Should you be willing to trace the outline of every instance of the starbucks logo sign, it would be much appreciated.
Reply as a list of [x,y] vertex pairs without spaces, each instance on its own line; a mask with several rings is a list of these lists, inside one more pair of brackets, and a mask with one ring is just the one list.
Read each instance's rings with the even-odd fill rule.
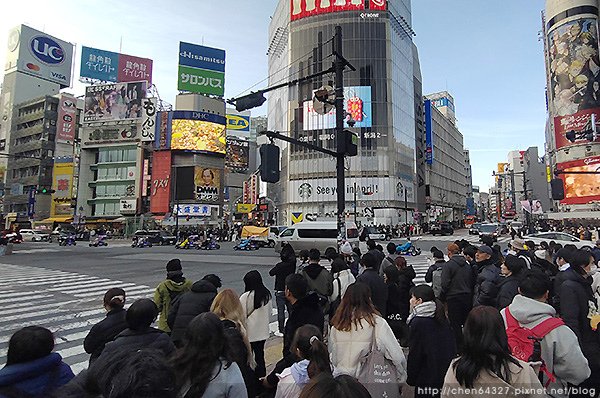
[[301,198],[306,199],[310,198],[312,195],[312,188],[311,184],[307,183],[304,183],[300,185],[298,189],[298,193]]

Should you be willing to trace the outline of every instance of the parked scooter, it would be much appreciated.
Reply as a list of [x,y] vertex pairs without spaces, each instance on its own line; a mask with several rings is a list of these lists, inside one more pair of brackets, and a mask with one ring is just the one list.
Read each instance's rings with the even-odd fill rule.
[[134,248],[138,247],[136,248],[152,247],[152,244],[147,236],[135,236],[133,239],[131,247]]
[[89,243],[89,247],[95,247],[104,246],[108,246],[108,244],[106,241],[107,236],[105,235],[97,235],[97,236],[94,240],[94,241]]
[[218,244],[214,238],[210,238],[201,243],[203,244],[197,246],[198,251],[199,250],[216,250],[220,249],[220,245]]
[[197,248],[198,244],[197,241],[199,236],[197,235],[190,235],[184,239],[180,242],[176,243],[175,248],[178,249],[188,249]]
[[234,246],[234,250],[242,250],[246,251],[257,250],[259,249],[258,245],[249,238],[246,238],[241,240],[238,244]]
[[59,245],[62,246],[75,246],[76,244],[76,239],[75,235],[71,234],[67,235],[60,235],[59,238]]
[[401,245],[398,245],[396,249],[396,253],[400,255],[408,255],[417,256],[421,254],[421,249],[418,248],[414,246],[410,238],[406,238],[409,240],[407,242]]

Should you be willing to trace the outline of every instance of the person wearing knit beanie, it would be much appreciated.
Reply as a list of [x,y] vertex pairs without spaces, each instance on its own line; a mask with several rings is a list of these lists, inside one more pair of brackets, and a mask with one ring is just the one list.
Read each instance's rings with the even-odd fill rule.
[[160,312],[160,316],[158,322],[158,328],[163,331],[169,333],[170,329],[167,323],[167,318],[172,301],[181,294],[190,290],[192,285],[192,281],[186,279],[183,275],[182,267],[180,259],[175,258],[168,261],[166,266],[167,278],[157,286],[154,296],[154,301]]

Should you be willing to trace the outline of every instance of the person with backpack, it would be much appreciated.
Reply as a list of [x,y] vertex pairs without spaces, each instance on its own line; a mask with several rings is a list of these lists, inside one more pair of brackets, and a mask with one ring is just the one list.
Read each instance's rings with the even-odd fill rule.
[[370,287],[371,299],[377,310],[382,317],[386,317],[387,313],[386,307],[388,295],[388,289],[383,279],[379,274],[377,269],[378,265],[377,259],[372,253],[366,252],[361,259],[361,264],[364,268],[364,271],[357,277],[356,281],[361,282]]
[[592,289],[592,268],[595,264],[593,256],[589,250],[575,250],[572,255],[570,269],[565,273],[566,278],[561,287],[560,293],[561,315],[566,325],[572,329],[576,334],[583,353],[587,359],[591,370],[591,377],[579,386],[581,387],[596,388],[596,397],[600,392],[600,331],[597,324],[595,329],[592,325],[592,319],[598,319],[600,315]]
[[355,282],[355,278],[343,257],[339,257],[334,259],[331,266],[331,272],[333,275],[333,292],[329,299],[330,303],[330,319],[334,315],[348,286]]
[[509,253],[521,258],[525,261],[527,269],[531,269],[534,264],[534,260],[533,257],[528,249],[524,240],[518,238],[510,241],[510,248]]
[[376,270],[378,273],[381,267],[381,264],[385,257],[384,252],[380,250],[376,247],[378,246],[376,242],[372,240],[368,240],[367,243],[368,253],[374,256],[376,260]]
[[380,271],[380,276],[384,276],[384,269],[395,264],[395,261],[399,254],[396,254],[397,245],[392,242],[389,242],[386,247],[388,254],[383,260],[381,264]]
[[475,282],[473,301],[473,307],[481,305],[495,306],[498,292],[498,287],[500,280],[500,270],[492,261],[493,250],[489,246],[483,245],[478,248],[476,255],[477,274]]
[[321,254],[318,249],[311,249],[309,252],[309,264],[299,273],[305,277],[308,283],[308,290],[317,294],[324,314],[327,314],[329,310],[329,298],[333,292],[333,278],[330,272],[322,266],[320,264]]
[[502,277],[498,284],[498,292],[496,302],[496,307],[500,310],[511,304],[514,298],[518,293],[519,284],[524,272],[525,264],[524,260],[513,255],[507,255],[500,269]]
[[443,251],[437,250],[433,252],[433,257],[435,262],[429,267],[425,276],[425,280],[427,283],[431,283],[431,286],[434,292],[436,298],[439,298],[441,291],[441,285],[442,269],[445,262]]
[[423,284],[412,288],[410,292],[410,314],[407,321],[409,328],[409,352],[407,362],[407,384],[415,387],[415,398],[422,398],[439,397],[439,394],[427,393],[429,388],[440,390],[443,384],[445,374],[452,360],[456,355],[456,346],[453,332],[446,316],[444,306],[435,296],[432,287]]
[[169,314],[171,303],[179,295],[189,290],[192,286],[192,281],[186,279],[183,275],[181,263],[180,259],[172,259],[166,264],[167,278],[157,286],[154,295],[154,301],[159,311],[160,315],[157,328],[167,333],[172,332],[167,322],[167,318]]
[[[345,261],[349,269],[354,277],[357,277],[359,272],[359,264],[360,254],[356,254],[349,242],[344,242],[340,249],[340,253],[342,257]],[[360,253],[360,249],[356,248],[358,249]]]
[[551,284],[549,277],[539,271],[527,272],[520,282],[518,289],[519,293],[510,305],[500,311],[506,326],[509,345],[513,354],[519,359],[530,362],[541,362],[541,381],[549,396],[557,398],[568,398],[567,385],[578,385],[589,377],[590,371],[587,360],[583,354],[576,335],[569,327],[565,325],[561,318],[557,318],[555,309],[547,303]]

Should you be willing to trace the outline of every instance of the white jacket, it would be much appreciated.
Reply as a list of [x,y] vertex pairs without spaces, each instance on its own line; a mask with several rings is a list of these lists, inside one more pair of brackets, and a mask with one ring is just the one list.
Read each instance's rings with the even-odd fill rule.
[[356,280],[354,276],[348,268],[347,270],[343,270],[336,274],[334,274],[333,287],[333,292],[330,298],[331,303],[336,300],[340,294],[340,286],[341,288],[341,298],[344,294],[349,285],[355,282]]
[[254,291],[243,293],[240,298],[240,301],[247,317],[247,335],[249,342],[254,342],[267,340],[270,336],[269,323],[272,310],[272,304],[271,299],[268,303],[257,309],[252,310],[254,306]]
[[[371,347],[373,334],[373,328],[366,320],[361,320],[359,328],[353,326],[351,332],[343,332],[331,327],[329,337],[329,349],[332,365],[335,370],[335,374],[346,374],[354,377],[358,377],[360,370],[360,362],[369,352]],[[397,370],[397,378],[399,383],[405,383],[407,376],[407,363],[404,354],[389,325],[382,317],[375,315],[375,334],[377,347],[384,355],[388,359],[392,361]]]

